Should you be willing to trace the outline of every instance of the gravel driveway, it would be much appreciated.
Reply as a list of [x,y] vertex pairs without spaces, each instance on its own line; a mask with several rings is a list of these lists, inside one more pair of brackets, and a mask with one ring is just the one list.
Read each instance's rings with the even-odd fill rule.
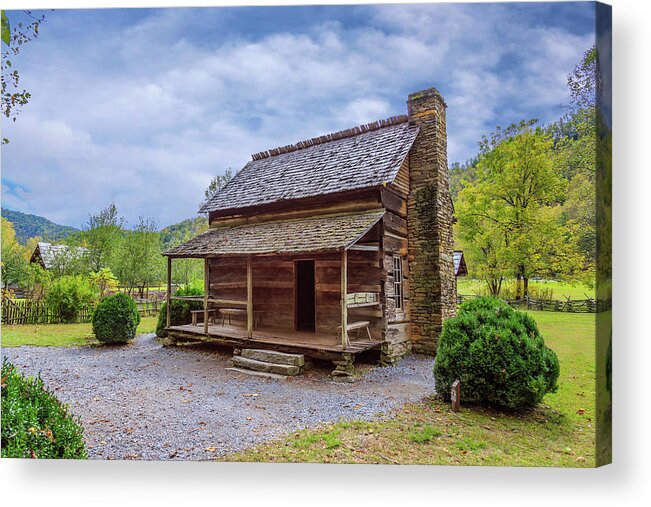
[[434,392],[433,359],[412,356],[392,367],[372,368],[353,384],[337,384],[328,379],[329,368],[317,368],[303,375],[283,381],[253,377],[226,370],[231,364],[231,356],[225,352],[202,348],[163,348],[152,334],[136,337],[133,345],[118,347],[28,347],[6,348],[1,351],[23,372],[32,375],[40,373],[46,385],[80,417],[84,427],[89,455],[92,459],[202,460],[215,458],[286,434],[298,429],[343,419],[371,419],[409,401],[416,401]]

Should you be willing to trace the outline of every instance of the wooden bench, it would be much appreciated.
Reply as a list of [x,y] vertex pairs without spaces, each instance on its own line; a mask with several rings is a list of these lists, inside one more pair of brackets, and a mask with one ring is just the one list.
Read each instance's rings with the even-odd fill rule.
[[[204,314],[204,310],[191,310],[192,324],[193,325],[199,325],[198,322],[198,315],[203,314]],[[211,319],[214,325],[215,322],[215,318],[216,310],[214,309],[209,309],[207,310],[210,321]]]
[[[220,308],[219,312],[222,318],[222,327],[225,323],[225,320],[228,319],[229,326],[231,324],[231,316],[247,316],[247,310],[239,308]],[[260,312],[256,311],[253,311],[253,320],[254,328],[259,326],[260,318]]]
[[[370,321],[356,321],[347,324],[346,328],[348,335],[352,331],[357,331],[357,338],[361,337],[360,336],[361,329],[366,329],[369,341],[372,341],[372,336],[369,329]],[[338,328],[341,337],[341,331],[342,327],[340,325]]]

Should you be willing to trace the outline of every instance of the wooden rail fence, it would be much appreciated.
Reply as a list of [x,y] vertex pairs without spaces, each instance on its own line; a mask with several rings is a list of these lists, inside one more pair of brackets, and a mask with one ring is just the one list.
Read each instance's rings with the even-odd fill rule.
[[[595,313],[605,311],[612,309],[612,299],[602,300],[589,299],[579,300],[547,300],[527,297],[519,300],[502,300],[513,307],[519,309],[579,313]],[[461,304],[465,301],[479,297],[478,295],[467,295],[457,294],[457,303]]]
[[[61,322],[60,316],[53,308],[49,307],[42,301],[22,300],[4,300],[1,306],[1,320],[2,324],[14,325],[33,324],[52,324]],[[156,316],[160,311],[162,301],[154,300],[152,301],[136,301],[136,305],[141,316]],[[91,321],[94,309],[94,307],[90,306],[80,311],[76,322],[82,323]]]

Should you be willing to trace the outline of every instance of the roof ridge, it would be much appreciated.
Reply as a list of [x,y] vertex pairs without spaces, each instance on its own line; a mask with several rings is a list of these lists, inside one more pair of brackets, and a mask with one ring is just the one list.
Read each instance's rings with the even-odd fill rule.
[[398,124],[408,122],[408,115],[398,115],[347,129],[305,140],[292,144],[256,153],[252,155],[252,160],[255,161],[271,157],[282,154],[300,150],[311,146],[323,144],[336,140],[352,137],[363,133]]

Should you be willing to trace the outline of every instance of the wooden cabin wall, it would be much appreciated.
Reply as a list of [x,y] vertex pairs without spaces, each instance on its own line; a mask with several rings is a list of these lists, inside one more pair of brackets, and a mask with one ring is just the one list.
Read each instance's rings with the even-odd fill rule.
[[288,331],[294,331],[294,264],[293,259],[281,256],[270,256],[253,258],[252,263],[253,293],[253,308],[255,312],[261,312],[261,326]]
[[[341,254],[326,255],[315,258],[316,280],[316,328],[318,333],[337,335],[341,320]],[[368,252],[348,251],[348,293],[361,292],[371,292],[380,293],[381,289],[382,272],[379,261],[378,252]],[[374,307],[352,308],[348,311],[348,323],[365,319],[370,322],[370,330],[373,338],[379,340],[383,338],[384,325],[382,309],[379,305]]]
[[210,259],[209,264],[210,277],[209,278],[209,296],[212,298],[228,299],[246,301],[247,296],[246,281],[246,259],[242,257],[228,258]]
[[401,166],[398,172],[394,181],[387,186],[394,192],[402,197],[407,198],[410,190],[409,157],[406,157]]
[[[385,359],[388,363],[407,353],[411,348],[411,342],[409,332],[410,308],[410,281],[408,251],[408,235],[406,209],[408,192],[403,192],[401,180],[397,178],[392,187],[384,190],[382,195],[386,210],[383,220],[383,250],[386,279],[384,290],[386,329],[384,352]],[[393,259],[394,255],[398,255],[402,258],[403,280],[403,311],[396,309],[394,282],[394,268]],[[408,166],[403,165],[398,173],[407,179],[407,190],[409,178]]]
[[[381,256],[381,252],[348,251],[348,292],[371,292],[378,293],[380,304],[382,300],[382,293],[385,277]],[[362,320],[371,322],[369,328],[374,339],[383,341],[386,329],[386,323],[384,317],[384,312],[381,305],[357,308],[348,308],[348,323]],[[375,227],[376,231],[380,232],[380,227]]]
[[[341,253],[313,256],[276,256],[254,257],[252,263],[253,285],[253,310],[261,313],[261,326],[288,331],[294,330],[295,317],[294,290],[294,261],[300,259],[313,259],[315,263],[316,332],[336,336],[341,322]],[[210,260],[210,297],[246,301],[246,258],[221,258]],[[380,292],[383,274],[379,261],[378,252],[358,252],[350,251],[348,255],[348,292]],[[385,327],[381,306],[376,307],[354,308],[349,309],[349,322],[364,320],[371,322],[370,330],[374,339],[382,339]],[[244,318],[234,318],[238,325],[243,325]]]
[[[294,330],[294,293],[293,285],[294,279],[293,262],[290,258],[276,256],[254,258],[252,262],[253,288],[253,308],[255,312],[260,312],[260,326],[290,331]],[[235,258],[210,259],[210,297],[246,301],[246,258],[242,257]],[[238,325],[244,325],[245,317],[233,317]]]
[[228,210],[212,212],[209,213],[209,223],[211,228],[264,222],[276,220],[283,220],[315,216],[333,213],[343,213],[382,208],[379,192],[375,189],[370,189],[333,195],[331,194],[302,199],[298,202],[280,203],[274,203],[267,205],[253,207],[249,209],[240,209],[234,214]]

